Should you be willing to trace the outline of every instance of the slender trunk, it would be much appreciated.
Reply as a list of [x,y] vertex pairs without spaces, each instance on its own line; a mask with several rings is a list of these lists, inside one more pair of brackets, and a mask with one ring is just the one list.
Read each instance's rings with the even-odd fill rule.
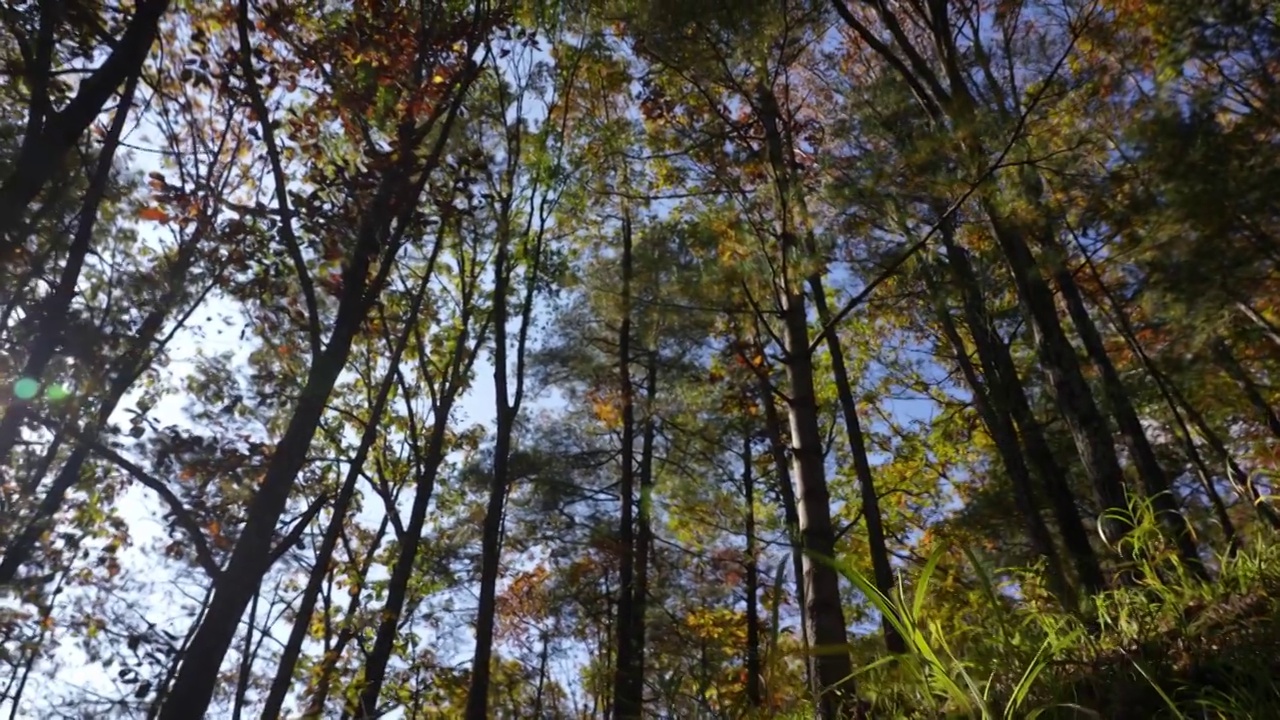
[[1280,329],[1257,310],[1248,302],[1241,301],[1236,303],[1236,307],[1252,322],[1256,325],[1271,342],[1280,348]]
[[1070,555],[1079,581],[1087,594],[1092,594],[1106,588],[1106,580],[1080,515],[1075,497],[1065,473],[1055,458],[1041,427],[1035,418],[1008,346],[993,325],[981,293],[981,287],[967,251],[955,244],[949,224],[941,234],[954,281],[960,291],[966,322],[970,329],[982,365],[987,371],[988,384],[992,399],[1007,408],[1020,433],[1019,438],[1027,460],[1046,488],[1051,508],[1067,551]]
[[631,301],[633,268],[631,223],[629,214],[624,217],[622,228],[621,281],[621,319],[619,333],[618,379],[622,408],[621,464],[619,490],[621,501],[618,544],[620,583],[618,593],[612,717],[616,720],[637,720],[640,716],[640,708],[631,703],[632,697],[629,688],[633,686],[634,655],[633,610],[635,592],[634,573],[635,542],[634,537],[634,467],[633,448],[635,440],[633,389],[631,374]]
[[1091,389],[1085,379],[1079,359],[1062,326],[1052,292],[1040,271],[1021,229],[997,210],[993,202],[987,198],[983,203],[999,245],[1011,271],[1019,297],[1027,312],[1037,351],[1058,405],[1071,433],[1100,509],[1099,527],[1105,541],[1113,547],[1133,529],[1124,483],[1124,476],[1106,419],[1097,406]]
[[1126,388],[1107,351],[1103,340],[1090,314],[1082,294],[1068,266],[1061,247],[1053,237],[1045,235],[1041,240],[1053,277],[1088,357],[1101,376],[1103,396],[1129,449],[1132,460],[1157,519],[1172,538],[1184,563],[1197,575],[1207,578],[1207,572],[1200,557],[1193,531],[1180,510],[1179,503],[1167,474],[1160,464]]
[[646,620],[649,580],[649,561],[653,537],[651,521],[656,421],[654,414],[657,386],[657,368],[658,352],[656,347],[651,347],[647,353],[645,394],[646,416],[641,442],[641,456],[639,464],[639,501],[636,514],[637,524],[632,622],[633,641],[631,649],[633,659],[632,684],[629,689],[630,695],[627,704],[636,708],[638,716],[643,716],[644,708],[645,655],[646,647]]
[[[866,527],[868,546],[876,588],[887,597],[892,597],[895,584],[884,532],[882,515],[867,452],[841,344],[833,327],[825,335],[835,383],[846,429],[848,442],[859,484],[862,515]],[[820,325],[827,328],[831,317],[821,279],[816,275],[809,280]],[[883,617],[881,623],[887,650],[892,653],[906,653],[906,643],[889,617]]]
[[200,608],[193,622],[188,628],[185,636],[173,655],[162,679],[157,685],[154,697],[148,707],[146,720],[155,720],[167,696],[168,689],[180,666],[181,660],[187,649],[196,629],[203,618],[213,593],[213,587],[208,587],[201,600]]
[[[33,95],[30,121],[12,172],[0,184],[0,269],[8,266],[18,251],[27,244],[22,230],[27,209],[61,167],[64,160],[123,83],[136,80],[158,34],[159,21],[170,5],[169,0],[141,0],[123,33],[104,62],[78,84],[75,96],[59,111],[46,114],[43,107],[49,101],[46,91],[38,87]],[[42,40],[51,41],[56,14],[42,14]],[[36,80],[42,85],[47,83],[47,78]]]
[[368,269],[368,255],[359,253],[363,260],[355,271],[348,274],[348,285],[329,344],[313,365],[291,420],[270,461],[263,481],[250,503],[242,532],[217,586],[205,619],[193,638],[187,657],[175,680],[171,694],[160,714],[160,720],[187,720],[204,716],[217,682],[221,665],[245,609],[270,567],[274,531],[287,504],[296,476],[301,469],[335,383],[345,364],[356,330],[365,313],[364,278]]
[[254,595],[249,608],[243,647],[243,653],[237,678],[232,713],[232,720],[241,720],[249,685],[254,657],[252,641],[258,606],[261,593],[259,592]]
[[1213,429],[1200,411],[1191,403],[1174,383],[1166,378],[1165,386],[1173,401],[1185,414],[1188,421],[1195,429],[1226,468],[1228,480],[1241,495],[1248,498],[1262,519],[1274,529],[1280,530],[1280,516],[1271,504],[1272,500],[1264,495],[1253,483],[1250,475],[1241,468],[1219,434]]
[[744,569],[746,576],[745,582],[746,602],[746,641],[745,662],[747,703],[754,712],[758,712],[762,705],[761,672],[759,641],[759,620],[758,599],[759,587],[755,510],[755,482],[753,470],[752,438],[749,432],[744,434],[742,457],[742,476],[744,500],[744,519],[746,542]]
[[[381,543],[390,525],[389,516],[385,514],[360,565],[343,619],[343,625],[332,645],[327,649],[322,657],[318,671],[314,672],[315,683],[308,693],[307,703],[302,718],[321,718],[336,673],[337,665],[346,647],[355,637],[358,627],[357,623],[353,621],[362,601],[361,594],[370,568],[381,547]],[[262,720],[279,720],[279,715],[269,717],[264,713]]]
[[192,253],[197,243],[191,243],[183,249],[169,277],[170,290],[144,320],[131,346],[113,365],[108,374],[110,384],[90,426],[88,437],[80,439],[46,491],[44,496],[20,534],[8,546],[0,563],[0,587],[12,584],[21,568],[30,558],[43,534],[49,529],[69,492],[81,478],[83,469],[92,451],[91,441],[97,437],[120,402],[145,368],[147,353],[181,293],[186,274],[191,265]]
[[[356,704],[347,706],[347,711],[360,720],[372,720],[378,716],[378,701],[391,658],[408,595],[428,509],[440,465],[444,460],[444,446],[451,412],[456,393],[456,384],[444,391],[434,414],[435,423],[415,484],[415,494],[409,518],[387,586],[386,601],[371,649],[365,661],[363,683]],[[459,338],[451,368],[459,368],[466,343],[465,333]]]
[[1093,278],[1106,302],[1112,324],[1138,359],[1146,372],[1150,375],[1174,419],[1187,459],[1191,462],[1211,504],[1228,544],[1228,552],[1234,556],[1239,547],[1239,536],[1222,499],[1213,482],[1213,477],[1196,445],[1193,435],[1173,394],[1168,380],[1156,366],[1139,341],[1132,325],[1120,301],[1107,285],[1094,262],[1077,238],[1077,245]]
[[1271,434],[1280,440],[1280,416],[1267,401],[1253,378],[1232,352],[1224,340],[1219,339],[1213,343],[1211,350],[1217,363],[1240,388],[1260,419],[1264,421]]
[[[472,675],[468,691],[466,713],[467,720],[485,720],[489,717],[488,700],[491,672],[492,647],[496,621],[496,587],[500,566],[504,507],[509,480],[509,462],[512,444],[513,417],[505,406],[505,380],[498,380],[501,408],[498,417],[490,488],[481,540],[482,550],[480,588],[475,629],[476,644],[473,656]],[[505,363],[496,363],[495,373],[505,373]]]
[[481,540],[481,575],[475,629],[475,646],[465,712],[467,720],[487,720],[491,670],[492,650],[496,613],[496,588],[500,568],[504,507],[510,481],[510,460],[514,427],[518,411],[518,399],[513,404],[508,382],[507,333],[510,274],[507,264],[509,236],[499,240],[494,266],[493,317],[494,333],[494,375],[496,410],[496,431],[491,479]]
[[[974,405],[991,436],[1011,484],[1016,507],[1023,515],[1033,553],[1044,560],[1049,588],[1066,608],[1075,609],[1077,599],[1064,571],[1050,532],[1042,517],[1030,473],[1021,454],[1015,426],[1010,414],[989,392],[987,384],[979,375],[969,356],[968,350],[942,297],[933,281],[928,280],[935,297],[936,311],[944,334],[955,350],[957,362],[971,390]],[[988,379],[1000,380],[988,370]]]
[[541,718],[545,717],[544,710],[544,701],[545,683],[549,658],[549,643],[547,635],[544,631],[540,636],[541,646],[539,654],[538,674],[533,712],[532,717]]
[[[782,506],[790,546],[797,604],[799,608],[801,627],[807,627],[807,604],[805,597],[802,542],[799,531],[799,515],[782,433],[782,425],[773,396],[772,388],[764,377],[759,377],[760,401],[764,410],[767,436],[774,465],[776,485]],[[801,632],[802,649],[806,657],[811,653],[807,634]],[[806,682],[812,686],[811,663],[805,662]]]
[[[40,655],[52,624],[47,624],[42,622],[36,643],[23,649],[20,675],[11,695],[6,692],[4,696],[11,704],[9,720],[18,720],[21,707],[22,697],[35,664]],[[58,582],[54,586],[50,595],[51,599],[56,599],[61,593],[66,581],[71,576],[71,567],[59,574]],[[48,608],[44,609],[44,617],[52,616],[54,608],[51,600]]]
[[[294,671],[309,630],[310,620],[323,587],[335,549],[347,520],[347,514],[368,455],[378,436],[384,412],[399,371],[399,365],[413,332],[414,324],[425,298],[429,282],[423,280],[411,300],[403,330],[397,339],[388,361],[390,369],[381,381],[355,455],[351,458],[346,476],[335,498],[331,518],[322,537],[316,562],[299,602],[296,619],[281,654],[262,714],[263,720],[273,720],[278,717],[293,680]],[[428,261],[425,277],[430,278],[443,242],[437,242]]]
[[[192,640],[191,653],[175,680],[171,699],[162,710],[158,720],[188,720],[205,714],[218,678],[220,667],[248,601],[270,568],[272,538],[336,382],[347,361],[354,338],[370,307],[370,297],[378,296],[392,267],[396,249],[422,190],[438,163],[457,114],[459,102],[475,73],[467,73],[449,109],[429,156],[418,169],[419,177],[413,184],[406,181],[415,148],[403,146],[401,166],[384,175],[371,203],[362,218],[342,276],[343,291],[328,342],[321,353],[314,357],[303,390],[282,439],[277,445],[258,490],[250,502],[244,527],[211,601],[208,614]],[[379,255],[380,265],[374,272],[373,258]],[[393,215],[391,209],[395,205],[406,208]]]

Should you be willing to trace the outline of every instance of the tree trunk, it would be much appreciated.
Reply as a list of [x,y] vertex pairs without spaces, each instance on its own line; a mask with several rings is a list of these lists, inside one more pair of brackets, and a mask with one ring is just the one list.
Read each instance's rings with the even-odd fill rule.
[[951,227],[944,226],[941,236],[955,283],[960,290],[965,317],[975,343],[981,364],[988,370],[988,386],[993,392],[992,398],[1008,409],[1020,433],[1020,441],[1029,465],[1034,469],[1047,491],[1052,511],[1080,582],[1086,593],[1093,594],[1106,588],[1106,580],[1079,513],[1077,502],[1066,475],[1054,455],[1040,425],[1035,418],[1008,346],[993,325],[981,293],[981,287],[967,251],[955,244]]
[[313,364],[289,425],[271,457],[264,479],[249,505],[245,524],[216,589],[204,621],[193,638],[168,700],[160,713],[159,720],[186,720],[203,717],[218,681],[222,661],[234,637],[241,615],[270,567],[274,532],[287,503],[295,478],[304,465],[307,453],[335,383],[344,366],[356,331],[366,311],[365,280],[369,266],[368,253],[357,253],[358,260],[347,278],[346,290],[328,346]]
[[[797,604],[799,608],[801,627],[807,627],[807,605],[805,593],[802,539],[799,532],[799,515],[782,433],[781,421],[774,400],[772,388],[764,376],[759,376],[760,401],[764,410],[767,437],[774,466],[775,478],[789,538]],[[805,656],[811,654],[807,634],[802,632],[800,638]],[[805,662],[806,679],[809,684],[813,683],[811,663]]]
[[1226,467],[1229,482],[1243,496],[1248,498],[1262,519],[1275,530],[1280,530],[1280,516],[1271,504],[1272,500],[1261,493],[1251,480],[1251,476],[1241,468],[1221,437],[1209,424],[1205,417],[1182,393],[1174,383],[1166,378],[1165,385],[1173,400],[1186,415],[1188,420]]
[[1038,354],[1058,405],[1069,428],[1101,511],[1098,524],[1105,541],[1113,547],[1133,529],[1124,484],[1124,476],[1105,416],[1100,411],[1082,371],[1079,359],[1062,327],[1052,292],[1039,269],[1021,228],[997,210],[993,201],[984,198],[983,205],[992,225],[993,233],[1011,271],[1019,297],[1027,313]]
[[[346,476],[335,498],[330,521],[322,538],[316,561],[298,604],[297,617],[277,663],[277,669],[262,712],[262,720],[273,720],[279,716],[282,706],[293,680],[293,674],[304,643],[308,636],[310,620],[324,583],[333,554],[346,522],[347,514],[368,454],[378,436],[382,418],[392,389],[395,385],[401,359],[413,333],[414,319],[418,317],[429,283],[423,280],[411,300],[406,323],[394,346],[388,362],[391,369],[382,380],[373,403],[355,455],[351,458]],[[424,277],[430,278],[443,242],[438,242],[433,249]]]
[[829,491],[826,485],[822,437],[818,418],[803,292],[788,292],[785,299],[786,371],[789,397],[788,405],[792,455],[792,474],[795,485],[799,527],[802,542],[807,626],[819,716],[822,720],[839,720],[852,714],[856,698],[838,575],[834,563],[834,532],[831,524]]
[[632,682],[627,705],[637,707],[637,715],[643,717],[646,637],[646,620],[649,580],[649,559],[653,541],[652,524],[652,498],[656,428],[654,405],[656,401],[658,352],[656,345],[648,350],[645,393],[646,417],[641,442],[641,456],[639,466],[639,503],[637,509],[637,532],[636,536],[634,590],[632,610],[632,625],[633,641],[631,649],[633,659]]
[[753,472],[752,438],[750,432],[745,432],[742,452],[744,508],[744,518],[746,541],[744,569],[745,574],[746,612],[746,641],[745,662],[747,703],[757,713],[762,706],[761,671],[759,640],[759,619],[758,600],[759,586],[755,512],[755,482]]
[[635,582],[634,496],[635,492],[633,451],[635,442],[634,391],[631,374],[631,296],[633,282],[632,232],[630,214],[625,214],[622,225],[621,292],[622,315],[619,332],[618,381],[621,398],[621,459],[619,491],[621,505],[620,509],[618,549],[619,555],[619,582],[616,627],[616,640],[612,716],[613,720],[639,720],[640,708],[631,703],[634,665],[633,630]]
[[[113,42],[111,52],[99,67],[78,83],[75,95],[61,111],[49,112],[48,76],[51,71],[53,33],[62,13],[54,11],[41,11],[41,56],[37,67],[30,70],[36,74],[25,135],[11,174],[0,183],[0,268],[6,268],[26,242],[23,231],[27,209],[62,165],[65,158],[86,132],[122,83],[136,81],[158,34],[159,21],[169,7],[169,0],[140,0],[119,41]],[[42,3],[41,8],[57,8],[56,3]]]
[[253,643],[253,634],[261,593],[259,592],[254,595],[250,604],[243,643],[243,653],[238,673],[234,696],[231,720],[241,720],[246,700],[254,658]]
[[[346,647],[354,638],[359,627],[353,620],[359,609],[362,600],[361,596],[369,571],[380,548],[382,540],[390,526],[390,516],[385,514],[360,565],[343,619],[343,624],[333,643],[322,656],[317,671],[313,673],[315,680],[308,692],[302,718],[322,718],[339,660]],[[281,720],[278,714],[269,716],[264,712],[261,720]]]
[[1264,421],[1272,435],[1280,440],[1280,416],[1268,402],[1250,374],[1234,355],[1224,340],[1219,339],[1212,344],[1211,350],[1217,363],[1240,388],[1257,413],[1259,418]]
[[1077,238],[1077,244],[1086,265],[1107,303],[1111,322],[1146,371],[1150,375],[1174,419],[1187,458],[1192,464],[1210,501],[1228,544],[1228,552],[1234,556],[1239,547],[1240,539],[1220,494],[1214,485],[1213,477],[1196,445],[1194,437],[1174,396],[1175,390],[1166,376],[1160,371],[1142,346],[1122,304],[1108,287],[1094,262]]
[[445,458],[445,440],[448,433],[449,419],[463,378],[468,374],[475,355],[469,348],[469,331],[470,311],[465,304],[460,318],[462,330],[454,342],[453,354],[447,367],[447,378],[442,384],[433,412],[434,425],[415,482],[415,494],[409,518],[387,586],[386,601],[372,646],[365,663],[363,682],[356,705],[348,705],[347,710],[360,720],[371,720],[378,717],[378,701],[399,630],[417,557],[428,507],[432,498],[439,469]]
[[1173,540],[1184,563],[1198,576],[1207,577],[1192,530],[1180,510],[1178,500],[1167,475],[1161,466],[1122,380],[1108,354],[1103,340],[1089,312],[1083,297],[1063,255],[1063,250],[1054,238],[1046,234],[1040,239],[1056,285],[1088,356],[1101,376],[1104,400],[1109,407],[1130,451],[1131,457],[1157,519]]
[[[1078,601],[1064,571],[1050,532],[1042,517],[1030,473],[1021,454],[1014,423],[1008,411],[989,394],[987,385],[980,377],[969,356],[969,352],[935,283],[929,279],[935,297],[936,311],[944,334],[955,350],[957,362],[971,390],[974,404],[983,423],[988,428],[1011,484],[1016,507],[1023,515],[1033,552],[1046,563],[1045,570],[1049,587],[1066,609],[1074,610]],[[987,379],[999,383],[999,377],[987,367]]]
[[792,477],[795,484],[799,527],[803,550],[805,597],[807,605],[806,632],[809,641],[815,702],[820,720],[841,720],[857,713],[857,697],[834,553],[835,537],[830,514],[830,497],[825,475],[825,461],[815,393],[815,383],[804,287],[791,265],[805,249],[797,239],[793,214],[801,211],[784,150],[780,109],[771,88],[762,82],[757,90],[769,159],[773,169],[777,206],[777,239],[782,275],[776,279],[774,291],[783,321],[783,350],[788,392],[787,402],[792,448]]
[[[103,144],[88,189],[79,209],[76,228],[57,284],[52,293],[42,302],[37,330],[19,377],[41,380],[48,363],[54,358],[66,326],[67,316],[73,300],[85,261],[89,254],[101,204],[111,180],[116,155],[139,80],[135,74],[127,80]],[[0,419],[0,466],[7,466],[12,448],[18,439],[27,409],[26,403],[13,403],[8,406]]]
[[1271,342],[1280,348],[1280,329],[1257,310],[1249,302],[1239,301],[1235,305],[1241,312],[1247,318],[1256,325]]
[[[272,536],[284,510],[334,386],[347,361],[353,341],[369,310],[372,297],[378,297],[394,264],[396,240],[405,229],[422,190],[438,163],[458,113],[459,103],[475,73],[465,75],[428,156],[417,169],[420,177],[411,184],[405,179],[416,147],[399,148],[405,159],[399,169],[386,171],[369,206],[365,210],[342,275],[343,290],[328,343],[322,353],[314,357],[304,388],[284,434],[271,457],[263,479],[248,508],[246,521],[210,604],[209,612],[191,642],[190,653],[176,677],[171,697],[161,712],[158,720],[187,720],[204,716],[217,681],[221,665],[247,603],[270,568]],[[372,262],[376,256],[381,264],[375,271]],[[393,215],[392,206],[406,208]],[[398,230],[388,232],[393,222]]]
[[487,720],[493,642],[496,614],[496,586],[500,570],[501,548],[505,503],[510,481],[510,460],[514,427],[519,410],[519,397],[513,403],[508,382],[507,311],[510,287],[510,270],[507,266],[509,237],[500,237],[495,259],[493,301],[494,347],[494,372],[496,415],[496,434],[491,478],[481,541],[481,574],[475,630],[475,646],[465,712],[466,720]]
[[[833,327],[824,334],[850,448],[859,485],[863,519],[866,523],[868,546],[876,588],[887,597],[892,597],[895,584],[887,547],[881,511],[867,452],[841,344]],[[816,274],[809,280],[820,325],[826,329],[831,319],[822,281]],[[881,623],[887,650],[892,653],[906,653],[906,643],[889,617],[883,617]]]

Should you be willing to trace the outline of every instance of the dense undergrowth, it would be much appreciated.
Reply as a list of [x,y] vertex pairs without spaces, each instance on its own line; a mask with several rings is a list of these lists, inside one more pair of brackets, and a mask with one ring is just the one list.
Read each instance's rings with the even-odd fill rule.
[[[879,595],[863,576],[845,572],[882,612],[890,611],[910,648],[905,656],[876,658],[860,666],[860,692],[872,718],[1280,718],[1280,544],[1271,537],[1257,537],[1247,548],[1211,559],[1212,581],[1196,578],[1165,543],[1147,511],[1127,541],[1128,583],[1083,601],[1078,609],[1064,609],[1039,590],[1040,578],[1034,569],[1004,569],[989,573],[973,553],[940,545],[921,571],[892,599]],[[964,565],[953,569],[976,578],[977,598],[958,613],[955,607],[939,607],[937,587],[952,560]]]

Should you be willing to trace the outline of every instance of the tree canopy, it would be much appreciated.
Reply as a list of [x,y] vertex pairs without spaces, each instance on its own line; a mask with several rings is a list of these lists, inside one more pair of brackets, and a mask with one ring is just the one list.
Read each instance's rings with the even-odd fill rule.
[[763,3],[501,0],[14,0],[0,15],[0,708],[11,718],[435,718],[579,719],[1280,717],[1280,206],[1280,21],[1274,2],[1161,0],[780,0]]

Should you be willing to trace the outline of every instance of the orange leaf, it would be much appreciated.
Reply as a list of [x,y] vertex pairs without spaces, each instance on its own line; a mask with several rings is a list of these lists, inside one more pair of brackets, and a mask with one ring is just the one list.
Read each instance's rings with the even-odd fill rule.
[[142,208],[138,213],[138,217],[142,219],[163,223],[167,222],[171,219],[166,212],[158,208],[152,207]]

